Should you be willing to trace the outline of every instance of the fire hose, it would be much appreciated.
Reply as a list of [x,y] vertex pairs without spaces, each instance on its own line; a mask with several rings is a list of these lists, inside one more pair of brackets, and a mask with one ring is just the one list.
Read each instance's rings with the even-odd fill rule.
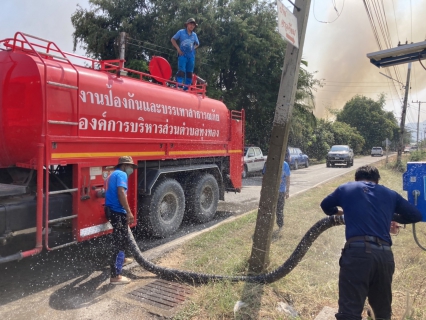
[[302,259],[313,243],[322,232],[334,226],[344,225],[344,217],[334,215],[322,219],[315,223],[307,232],[301,240],[292,254],[281,266],[268,273],[250,276],[237,276],[215,275],[198,273],[168,268],[159,266],[145,259],[136,242],[130,229],[128,233],[129,243],[130,249],[133,254],[136,261],[146,270],[155,274],[162,279],[173,281],[177,281],[195,284],[205,283],[213,281],[226,281],[237,282],[242,281],[256,283],[272,283],[284,277],[293,270]]
[[413,232],[413,236],[415,241],[419,248],[425,251],[426,251],[426,248],[421,245],[417,237],[417,235],[415,225],[417,224],[413,223],[412,226],[413,230],[412,230]]

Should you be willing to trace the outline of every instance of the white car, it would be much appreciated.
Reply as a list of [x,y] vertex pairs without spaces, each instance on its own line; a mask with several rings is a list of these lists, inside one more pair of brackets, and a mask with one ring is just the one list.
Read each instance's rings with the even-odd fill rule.
[[382,147],[373,147],[371,151],[371,155],[372,157],[377,156],[383,156],[383,151]]

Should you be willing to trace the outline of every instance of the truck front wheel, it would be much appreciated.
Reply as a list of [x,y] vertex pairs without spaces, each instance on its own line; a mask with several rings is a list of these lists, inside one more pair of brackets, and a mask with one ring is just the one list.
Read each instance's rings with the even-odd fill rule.
[[213,175],[209,174],[203,174],[205,175],[198,176],[194,182],[190,184],[187,194],[187,209],[188,217],[193,220],[200,223],[204,223],[210,221],[214,216],[216,212],[218,204],[219,198],[219,189],[218,184],[216,180]]
[[149,234],[155,237],[164,238],[175,233],[180,226],[185,212],[185,199],[184,192],[180,184],[176,180],[167,178],[156,184],[152,191],[152,195],[145,197],[142,201],[142,205],[140,209],[141,219],[140,223],[142,228],[147,230]]

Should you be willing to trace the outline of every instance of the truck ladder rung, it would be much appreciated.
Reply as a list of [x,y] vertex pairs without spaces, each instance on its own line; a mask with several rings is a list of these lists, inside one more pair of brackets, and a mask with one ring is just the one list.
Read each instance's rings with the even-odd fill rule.
[[69,85],[56,82],[51,81],[47,81],[47,84],[54,86],[56,86],[64,88],[78,90],[78,87],[76,86]]
[[47,52],[37,51],[38,54],[47,56],[58,59],[68,61],[68,59],[64,57],[59,56],[48,53]]
[[65,125],[69,125],[76,126],[79,124],[76,122],[61,121],[53,120],[48,120],[48,123],[52,124]]
[[74,192],[78,191],[78,188],[74,188],[72,189],[68,189],[55,191],[51,191],[50,190],[49,195],[56,194],[67,193]]
[[57,219],[49,220],[48,223],[51,224],[64,221],[76,218],[78,216],[76,215],[71,215],[71,216],[59,218]]
[[53,251],[54,250],[55,250],[70,246],[79,243],[76,241],[72,241],[74,242],[65,243],[65,244],[54,247],[52,247],[49,249]]

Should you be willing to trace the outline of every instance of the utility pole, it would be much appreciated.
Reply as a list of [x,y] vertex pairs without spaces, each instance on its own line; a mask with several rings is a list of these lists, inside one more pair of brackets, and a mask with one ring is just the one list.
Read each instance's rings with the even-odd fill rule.
[[426,102],[416,101],[412,101],[412,103],[418,103],[418,114],[417,131],[417,138],[416,145],[417,143],[417,148],[420,149],[419,144],[419,132],[420,116],[420,107],[422,103],[426,103]]
[[296,0],[294,6],[293,13],[297,19],[297,23],[299,43],[299,49],[287,42],[285,57],[273,124],[270,140],[270,146],[266,166],[266,170],[263,180],[256,224],[251,255],[249,262],[249,273],[258,273],[264,271],[269,263],[269,256],[272,232],[275,221],[276,206],[278,198],[278,191],[281,179],[282,168],[287,147],[291,116],[297,87],[297,83],[306,30],[310,7],[311,0]]
[[119,54],[119,58],[120,60],[119,65],[120,69],[117,74],[118,78],[121,75],[126,75],[126,72],[122,69],[124,69],[125,56],[126,40],[126,33],[124,32],[120,32],[120,39],[119,48],[120,46]]
[[404,149],[404,136],[404,132],[406,113],[407,106],[408,100],[409,85],[411,70],[411,62],[409,62],[408,65],[407,77],[406,82],[404,100],[402,111],[401,121],[400,128],[400,142],[398,147],[397,160],[397,167],[401,167],[402,165],[402,161],[401,161],[403,149]]

